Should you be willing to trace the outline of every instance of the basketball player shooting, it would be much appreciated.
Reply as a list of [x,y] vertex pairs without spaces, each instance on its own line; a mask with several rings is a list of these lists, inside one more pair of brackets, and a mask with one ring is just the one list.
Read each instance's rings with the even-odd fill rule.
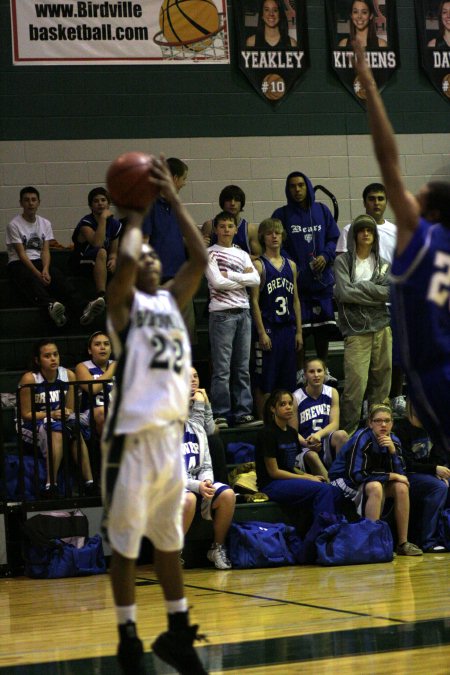
[[409,393],[421,421],[435,443],[450,452],[450,204],[450,182],[430,182],[424,185],[415,196],[407,190],[401,174],[398,150],[394,133],[361,45],[355,42],[353,46],[356,58],[355,69],[366,95],[369,121],[375,151],[389,200],[396,217],[397,231],[397,244],[392,270],[392,284],[391,288],[394,322],[402,365],[407,376]]
[[117,269],[107,291],[108,329],[118,360],[114,400],[110,406],[104,444],[103,490],[105,510],[105,524],[112,549],[111,580],[118,622],[119,637],[118,660],[125,675],[141,675],[145,674],[143,644],[136,633],[135,564],[142,536],[147,536],[154,544],[154,567],[163,591],[168,615],[168,630],[160,635],[152,645],[153,652],[181,673],[201,674],[206,673],[193,646],[194,640],[200,639],[196,625],[190,626],[179,555],[183,544],[182,517],[182,502],[185,486],[185,474],[181,450],[183,423],[189,410],[191,357],[189,340],[180,311],[196,291],[207,263],[207,252],[199,231],[186,209],[181,203],[166,163],[162,158],[153,160],[149,178],[169,203],[177,218],[190,256],[176,275],[169,290],[160,288],[161,264],[155,250],[143,242],[141,227],[145,212],[136,210],[128,212],[128,223],[119,250]]

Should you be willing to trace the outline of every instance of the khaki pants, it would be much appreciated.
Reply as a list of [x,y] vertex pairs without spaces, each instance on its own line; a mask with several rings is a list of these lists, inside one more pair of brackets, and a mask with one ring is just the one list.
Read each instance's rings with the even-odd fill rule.
[[345,383],[340,406],[340,425],[350,436],[357,429],[365,392],[369,405],[384,402],[388,399],[391,383],[392,359],[392,338],[391,327],[387,327],[374,333],[350,336],[344,339],[344,369]]

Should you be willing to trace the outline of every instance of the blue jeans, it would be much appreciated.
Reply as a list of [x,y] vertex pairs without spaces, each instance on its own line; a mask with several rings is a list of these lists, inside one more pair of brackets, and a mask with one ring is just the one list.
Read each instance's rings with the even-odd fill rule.
[[417,542],[421,548],[425,549],[430,548],[438,543],[438,534],[437,532],[438,522],[441,510],[445,507],[448,491],[447,485],[435,476],[427,474],[415,473],[410,473],[407,475],[410,485],[410,512],[409,527],[411,539]]
[[224,311],[215,311],[209,313],[209,333],[211,348],[212,371],[211,390],[211,403],[214,417],[227,417],[232,411],[236,417],[253,413],[253,401],[251,392],[249,366],[251,342],[251,318],[249,309],[244,309],[240,312]]
[[271,500],[283,504],[303,506],[311,509],[314,517],[323,512],[332,514],[338,512],[342,498],[342,494],[339,488],[326,483],[313,481],[305,479],[293,479],[277,479],[272,481],[263,487],[263,492],[268,495]]

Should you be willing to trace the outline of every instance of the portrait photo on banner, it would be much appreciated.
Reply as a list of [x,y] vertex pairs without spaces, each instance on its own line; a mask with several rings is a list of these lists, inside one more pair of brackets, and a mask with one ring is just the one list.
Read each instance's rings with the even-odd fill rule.
[[306,10],[306,0],[233,0],[234,15],[236,30],[236,41],[239,52],[239,67],[260,95],[271,104],[278,104],[293,86],[309,65]]
[[417,34],[422,66],[430,81],[441,95],[450,102],[450,0],[415,0]]
[[330,49],[330,65],[342,83],[362,104],[365,100],[365,92],[354,73],[353,60],[354,56],[352,46],[355,41],[359,43],[366,49],[366,57],[372,69],[378,87],[382,89],[399,65],[397,18],[395,0],[328,0],[326,4],[327,26]]

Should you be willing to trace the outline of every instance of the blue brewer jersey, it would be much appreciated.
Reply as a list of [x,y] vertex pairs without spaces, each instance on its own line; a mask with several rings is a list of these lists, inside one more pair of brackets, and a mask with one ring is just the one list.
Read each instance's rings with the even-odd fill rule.
[[[104,371],[91,360],[83,361],[83,364],[95,380],[104,375]],[[90,400],[89,393],[83,390],[82,389],[81,400],[81,411],[84,412],[90,409]],[[93,407],[100,407],[104,406],[104,388],[96,394],[94,396]],[[110,395],[113,386],[111,382],[106,385],[106,389],[109,395]],[[106,368],[108,368],[113,361],[109,360]]]
[[[251,253],[249,240],[248,235],[248,221],[242,217],[237,227],[237,232],[233,239],[233,245],[237,246],[248,253],[250,255]],[[211,232],[210,242],[210,246],[211,246],[217,243],[217,236],[213,228]]]
[[332,399],[332,388],[328,385],[324,384],[320,396],[316,399],[308,395],[304,386],[295,391],[293,395],[297,405],[298,427],[299,433],[305,438],[328,425],[330,420],[330,414]]
[[421,218],[417,229],[403,254],[395,256],[392,268],[392,282],[391,295],[393,311],[393,326],[398,344],[401,362],[409,381],[409,392],[420,419],[434,441],[442,442],[445,448],[450,451],[450,239],[450,229],[440,224],[432,224]]
[[46,410],[45,392],[47,387],[49,392],[50,406],[51,410],[57,410],[61,408],[61,387],[66,397],[69,385],[68,372],[66,368],[58,367],[58,371],[56,379],[53,383],[49,383],[40,372],[33,373],[35,379],[36,385],[34,389],[34,399],[36,412],[45,412]]
[[[49,383],[40,372],[33,373],[36,385],[34,389],[34,402],[36,412],[46,412],[47,408],[46,401],[46,388],[49,392],[50,410],[59,410],[61,407],[61,389],[65,398],[67,394],[69,386],[68,370],[63,367],[58,367],[57,377],[54,382]],[[22,421],[22,434],[25,441],[30,443],[34,442],[32,433],[33,425],[31,421]],[[52,421],[52,429],[60,431],[62,428],[61,421]],[[36,421],[37,428],[41,427],[45,422],[44,418]]]
[[281,268],[277,269],[264,255],[259,258],[263,266],[260,285],[259,304],[264,325],[269,324],[295,324],[294,303],[294,283],[293,272],[288,260],[284,257]]

